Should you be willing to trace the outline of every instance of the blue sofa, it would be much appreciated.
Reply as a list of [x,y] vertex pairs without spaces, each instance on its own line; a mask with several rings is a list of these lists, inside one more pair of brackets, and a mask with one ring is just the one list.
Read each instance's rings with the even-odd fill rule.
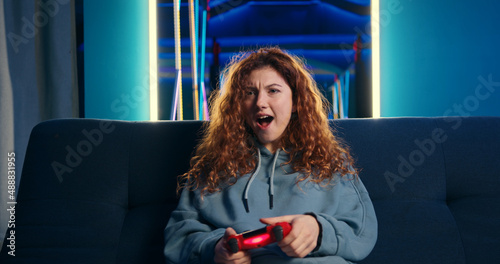
[[[187,170],[190,157],[199,138],[202,121],[131,122],[88,119],[67,119],[42,122],[33,129],[26,154],[15,211],[15,227],[8,230],[0,256],[0,263],[163,263],[163,231],[171,211],[177,206],[176,177]],[[362,263],[440,263],[500,263],[500,117],[449,117],[445,118],[405,118],[353,119],[332,121],[332,126],[338,136],[344,139],[351,148],[361,170],[360,176],[371,195],[379,223],[379,237],[374,250]]]

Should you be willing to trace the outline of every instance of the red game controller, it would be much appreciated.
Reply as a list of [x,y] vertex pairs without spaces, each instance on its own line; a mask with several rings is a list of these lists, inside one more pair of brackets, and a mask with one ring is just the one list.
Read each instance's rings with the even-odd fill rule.
[[231,251],[232,253],[236,253],[241,250],[247,250],[262,247],[272,243],[280,241],[290,233],[291,229],[291,225],[286,222],[280,222],[273,225],[269,225],[260,229],[249,231],[236,235],[232,235],[228,237],[227,244],[227,249]]

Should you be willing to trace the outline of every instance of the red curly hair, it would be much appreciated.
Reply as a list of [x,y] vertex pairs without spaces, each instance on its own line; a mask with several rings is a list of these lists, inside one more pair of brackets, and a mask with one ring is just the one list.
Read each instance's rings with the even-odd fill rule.
[[288,84],[292,91],[293,104],[296,108],[296,112],[291,119],[281,138],[280,148],[285,149],[290,155],[290,159],[287,163],[292,165],[293,170],[300,172],[302,176],[298,178],[297,182],[307,180],[319,184],[330,183],[334,174],[339,173],[342,177],[348,174],[357,175],[357,170],[353,167],[354,162],[346,146],[334,137],[328,123],[327,113],[328,102],[320,92],[314,80],[301,59],[278,48],[262,48],[253,52],[241,53],[233,58],[223,75],[225,79],[222,84],[221,91],[213,93],[211,100],[210,116],[211,121],[206,123],[204,135],[191,161],[191,169],[180,177],[178,189],[188,188],[192,190],[199,189],[202,194],[213,193],[221,190],[222,186],[234,184],[239,177],[249,173],[255,168],[257,160],[257,148],[252,141],[253,133],[250,127],[246,124],[242,107],[249,75],[253,70],[270,67],[277,71]]

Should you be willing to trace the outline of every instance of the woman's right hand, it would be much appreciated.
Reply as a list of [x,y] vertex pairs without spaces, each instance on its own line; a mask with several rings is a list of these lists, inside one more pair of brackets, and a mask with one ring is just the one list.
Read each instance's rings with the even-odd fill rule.
[[227,242],[227,238],[231,235],[235,235],[237,234],[233,228],[227,228],[225,232],[224,237],[217,242],[215,249],[215,254],[214,259],[215,263],[230,264],[238,264],[251,263],[251,259],[250,255],[248,251],[238,251],[237,253],[233,253],[228,250],[225,245]]

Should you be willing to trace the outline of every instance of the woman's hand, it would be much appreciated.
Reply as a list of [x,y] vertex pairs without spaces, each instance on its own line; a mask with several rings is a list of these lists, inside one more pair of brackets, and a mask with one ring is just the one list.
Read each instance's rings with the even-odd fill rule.
[[237,234],[233,228],[227,228],[225,232],[224,237],[220,239],[216,245],[215,250],[215,254],[214,259],[215,263],[234,264],[238,264],[251,263],[251,259],[250,254],[246,251],[239,251],[235,253],[230,252],[226,247],[227,239],[230,235],[235,235]]
[[312,215],[288,215],[284,216],[259,219],[262,223],[270,225],[280,222],[287,222],[291,224],[292,228],[289,234],[281,241],[278,244],[284,253],[291,257],[296,257],[303,258],[313,251],[316,247],[320,229],[317,220]]

